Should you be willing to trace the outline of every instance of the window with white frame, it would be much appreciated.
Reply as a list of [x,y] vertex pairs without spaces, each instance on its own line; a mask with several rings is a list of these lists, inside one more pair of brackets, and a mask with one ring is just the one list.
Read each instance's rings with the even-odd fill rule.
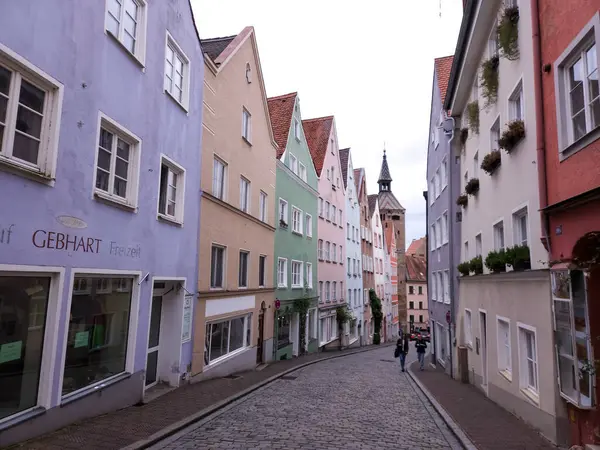
[[213,184],[212,188],[213,196],[221,200],[225,200],[226,187],[226,174],[227,164],[220,159],[215,156],[213,164]]
[[481,256],[482,254],[482,237],[481,233],[480,233],[476,235],[475,240],[475,256]]
[[249,213],[250,207],[250,181],[243,177],[240,177],[240,209],[244,212]]
[[213,244],[211,250],[211,278],[210,287],[213,289],[224,288],[225,264],[225,252],[226,248],[223,246]]
[[520,81],[515,89],[509,98],[509,117],[510,121],[521,120],[519,121],[524,121],[524,112],[523,105],[524,107],[523,90],[522,81]]
[[476,151],[474,156],[473,159],[473,176],[474,178],[478,178],[479,168],[480,168],[479,157],[478,151]]
[[339,263],[342,264],[343,264],[343,248],[341,244],[339,246]]
[[290,152],[289,159],[290,169],[294,174],[298,175],[298,161],[296,157],[292,154]]
[[464,246],[464,261],[469,261],[469,248],[468,241],[465,241]]
[[161,157],[160,185],[159,186],[159,200],[158,211],[161,216],[183,223],[184,211],[185,175],[185,170],[180,166],[165,157]]
[[146,20],[147,14],[147,6],[145,0],[107,0],[107,4],[105,20],[105,30],[112,35],[132,54],[143,64],[145,56]]
[[189,60],[183,51],[170,34],[167,32],[164,90],[170,94],[175,100],[185,108],[187,108],[188,104],[189,79],[190,75],[189,68]]
[[280,225],[284,227],[287,227],[288,223],[288,202],[280,197],[279,202],[279,214],[278,214]]
[[448,174],[447,170],[448,170],[447,158],[444,158],[441,165],[441,178],[442,190],[447,187],[448,183]]
[[336,251],[337,247],[335,243],[334,244],[333,242],[332,247],[331,262],[337,262],[337,253]]
[[436,197],[435,186],[435,185],[433,178],[429,185],[429,204],[432,205],[433,205]]
[[490,36],[488,40],[488,58],[497,57],[499,53],[499,47],[497,29],[496,25],[495,24],[490,34]]
[[331,243],[328,241],[326,241],[325,246],[325,261],[329,262],[330,260],[330,255]]
[[330,294],[330,282],[328,281],[326,282],[325,283],[325,300],[326,302],[330,302],[331,299]]
[[450,304],[451,302],[450,290],[449,279],[449,270],[445,270],[443,273],[443,277],[444,295],[444,301],[446,304]]
[[325,219],[329,221],[330,219],[330,204],[327,200],[325,203]]
[[472,315],[470,310],[469,309],[465,309],[465,313],[464,317],[465,323],[464,322],[465,338],[465,342],[467,345],[472,347],[473,343],[472,338]]
[[440,170],[438,169],[435,174],[434,180],[435,184],[435,188],[436,198],[438,198],[440,196],[441,192],[441,185]]
[[57,149],[58,126],[62,97],[62,86],[57,82],[40,73],[35,67],[19,63],[0,49],[0,162],[8,162],[48,177],[53,176]]
[[347,240],[350,240],[351,238],[351,231],[352,231],[350,227],[350,225],[348,222],[346,226],[347,234]]
[[306,214],[305,221],[305,232],[307,237],[312,237],[312,217],[310,214]]
[[300,163],[299,164],[299,177],[305,182],[307,182],[307,174],[306,167],[304,164]]
[[141,141],[113,121],[101,115],[95,182],[95,194],[101,197],[134,206],[137,202],[139,159]]
[[510,379],[512,371],[511,355],[510,326],[508,319],[497,317],[497,335],[498,357],[498,370]]
[[436,244],[435,223],[431,225],[431,235],[429,240],[430,244],[430,251],[434,251],[437,247]]
[[536,329],[518,322],[519,350],[519,357],[520,388],[537,396],[538,394],[538,367],[537,352]]
[[441,271],[437,272],[437,289],[439,296],[438,300],[443,303],[447,303],[446,298],[446,294],[443,283],[443,273],[444,272]]
[[430,286],[431,299],[435,301],[437,300],[437,279],[436,272],[432,272],[431,275],[431,288]]
[[230,355],[234,351],[242,349],[251,346],[251,326],[252,322],[250,314],[244,316],[223,320],[218,322],[206,323],[206,330],[205,359],[209,365]]
[[463,186],[464,188],[467,184],[469,180],[469,175],[468,171],[469,170],[465,171],[464,178],[463,176],[464,184]]
[[240,288],[244,288],[248,287],[248,268],[249,252],[245,251],[239,251],[239,266],[238,281],[238,285]]
[[302,262],[298,261],[292,261],[292,288],[296,288],[303,287],[302,272],[303,266]]
[[318,259],[322,260],[324,259],[323,250],[323,241],[324,240],[320,239],[318,241],[318,248],[317,246],[318,254]]
[[478,101],[479,97],[478,80],[478,73],[476,73],[475,80],[474,80],[471,92],[471,100],[474,101]]
[[266,283],[266,258],[268,258],[264,255],[260,255],[259,258],[259,281],[258,283],[259,287],[264,287]]
[[589,408],[595,406],[595,381],[596,375],[593,370],[589,370],[590,361],[594,361],[588,305],[587,274],[579,270],[553,270],[551,274],[551,279],[555,329],[555,351],[557,355],[560,387],[561,396],[576,406]]
[[436,234],[436,238],[437,248],[439,248],[443,245],[442,238],[442,227],[441,218],[438,218],[436,222],[436,229],[435,227]]
[[528,217],[527,206],[518,211],[513,214],[513,222],[514,244],[528,246]]
[[447,211],[443,213],[442,220],[442,240],[443,244],[447,244],[449,242],[448,231],[448,213]]
[[250,113],[247,109],[243,108],[242,113],[242,136],[249,144],[251,141],[251,131],[252,133],[251,115]]
[[259,219],[264,222],[268,221],[267,220],[267,195],[264,191],[260,191],[259,200]]
[[307,263],[309,262],[305,263],[306,267],[306,279],[307,287],[311,289],[312,289],[313,285],[313,280],[312,263]]
[[285,258],[278,258],[277,281],[278,287],[283,288],[287,287],[287,259]]
[[494,123],[490,130],[490,140],[491,150],[499,150],[500,128],[500,118],[498,117],[496,121]]
[[302,211],[297,208],[293,206],[292,209],[292,231],[299,234],[302,234]]
[[323,199],[321,198],[319,198],[319,217],[323,218]]
[[338,225],[341,227],[343,227],[343,211],[344,210],[340,209],[338,211],[339,218],[338,216]]
[[300,127],[300,123],[298,119],[294,118],[294,136],[299,142],[301,134]]
[[333,281],[331,285],[332,286],[331,293],[331,300],[335,302],[337,299],[337,282],[335,281]]
[[334,225],[336,224],[336,219],[337,213],[336,206],[332,205],[331,216],[331,220]]
[[504,233],[503,221],[500,221],[493,225],[494,243],[494,249],[496,250],[500,250],[505,248]]

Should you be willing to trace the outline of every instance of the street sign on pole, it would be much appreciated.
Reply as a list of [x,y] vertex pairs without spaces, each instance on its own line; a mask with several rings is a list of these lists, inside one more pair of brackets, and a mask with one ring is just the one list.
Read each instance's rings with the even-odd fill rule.
[[281,305],[281,303],[279,299],[276,299],[275,302],[275,306],[276,310],[279,310]]

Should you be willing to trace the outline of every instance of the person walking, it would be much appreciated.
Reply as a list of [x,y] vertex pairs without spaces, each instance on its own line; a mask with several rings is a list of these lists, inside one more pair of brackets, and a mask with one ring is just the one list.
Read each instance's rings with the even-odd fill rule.
[[405,362],[409,349],[409,344],[408,340],[406,336],[401,334],[398,340],[396,345],[395,356],[399,357],[400,361],[401,371],[405,373]]
[[420,370],[423,371],[424,369],[424,359],[427,346],[426,342],[420,334],[419,334],[416,342],[415,345],[420,366]]

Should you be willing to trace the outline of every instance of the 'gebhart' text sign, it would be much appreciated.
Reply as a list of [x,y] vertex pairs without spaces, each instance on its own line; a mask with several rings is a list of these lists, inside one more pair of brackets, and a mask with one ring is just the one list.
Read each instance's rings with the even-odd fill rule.
[[101,239],[73,234],[43,230],[35,230],[32,236],[32,243],[37,248],[71,252],[92,253],[96,254],[103,253],[103,247],[106,247],[104,252],[108,251],[109,254],[113,256],[137,259],[140,258],[141,250],[140,245],[122,245],[114,241],[110,241],[110,244],[100,245],[104,241]]

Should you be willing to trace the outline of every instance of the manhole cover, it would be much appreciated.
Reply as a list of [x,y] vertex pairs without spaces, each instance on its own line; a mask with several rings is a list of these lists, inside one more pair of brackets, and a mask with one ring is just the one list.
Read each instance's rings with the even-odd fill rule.
[[297,376],[296,376],[286,375],[288,376],[283,376],[279,379],[286,380],[293,380],[297,379]]
[[236,375],[232,374],[233,375],[229,375],[222,378],[227,379],[229,379],[234,380],[242,378],[240,375]]
[[385,362],[393,363],[395,362],[394,360],[384,359],[380,359],[380,361]]

